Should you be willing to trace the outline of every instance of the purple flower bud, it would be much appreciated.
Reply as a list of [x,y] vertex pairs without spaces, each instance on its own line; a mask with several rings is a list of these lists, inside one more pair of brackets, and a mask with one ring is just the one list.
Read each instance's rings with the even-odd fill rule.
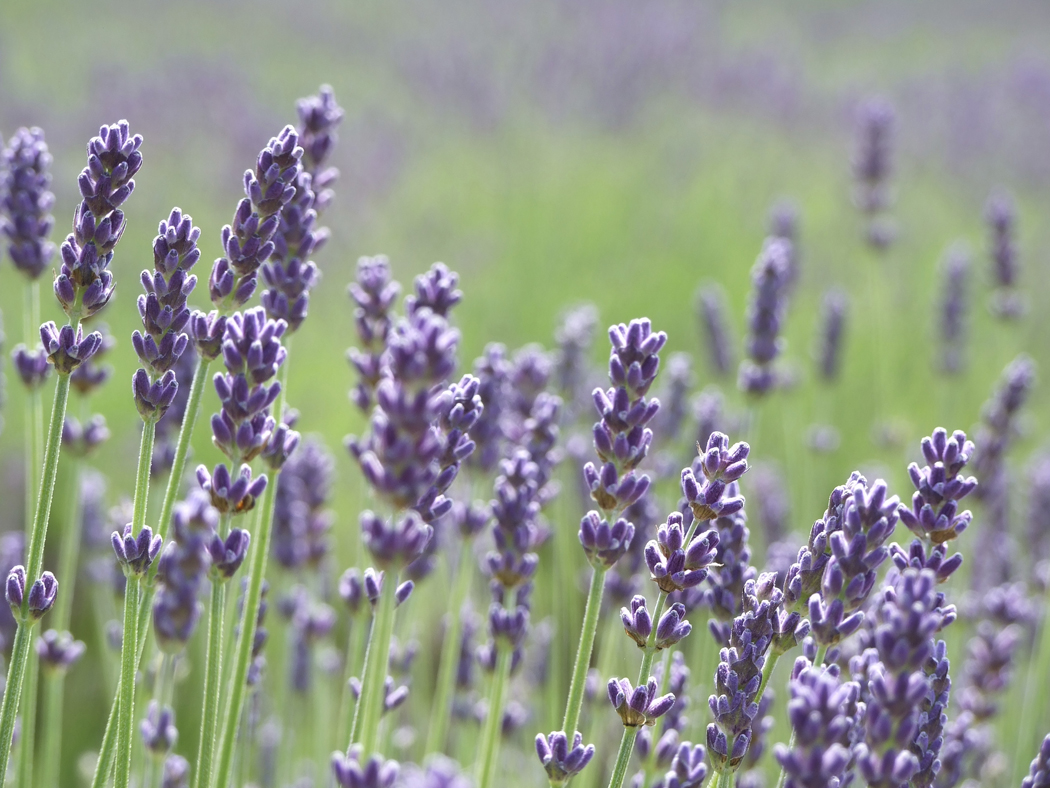
[[96,331],[85,336],[82,327],[78,327],[75,333],[71,325],[65,325],[60,330],[52,320],[41,325],[40,332],[42,344],[49,361],[54,365],[58,374],[69,374],[79,365],[92,357],[102,345],[102,335]]
[[552,786],[561,786],[565,784],[586,767],[594,755],[594,744],[585,747],[582,743],[582,735],[578,731],[574,734],[571,746],[567,735],[561,731],[556,731],[545,736],[538,733],[535,741],[537,753]]
[[83,458],[91,454],[95,449],[109,438],[110,434],[104,417],[99,414],[95,414],[82,426],[73,416],[67,416],[63,423],[62,436],[63,449],[74,456]]
[[578,537],[592,566],[610,568],[625,554],[630,547],[635,533],[634,525],[620,517],[612,526],[595,511],[590,511],[582,518]]
[[161,707],[156,700],[151,700],[148,708],[146,717],[140,724],[140,730],[145,747],[152,757],[164,758],[174,747],[178,738],[178,731],[175,725],[174,710],[167,706]]
[[608,693],[610,701],[620,717],[625,727],[653,726],[658,718],[664,715],[674,705],[675,697],[672,693],[657,698],[657,682],[651,676],[647,685],[633,688],[628,678],[610,679],[608,686]]
[[652,578],[663,591],[669,593],[695,587],[707,577],[708,568],[714,560],[716,547],[718,543],[718,533],[713,530],[694,536],[687,546],[685,542],[686,532],[681,514],[674,513],[668,516],[667,521],[658,528],[656,539],[650,541],[645,547],[645,561]]
[[159,379],[151,381],[149,376],[145,369],[139,368],[133,376],[132,387],[136,407],[143,420],[155,422],[161,418],[174,401],[179,388],[174,371],[170,370],[164,373]]
[[74,665],[84,653],[87,648],[83,642],[75,640],[69,632],[58,632],[54,630],[48,630],[36,641],[36,651],[43,667],[53,671],[66,671]]
[[153,561],[160,552],[162,545],[162,539],[160,535],[155,536],[149,526],[143,526],[138,535],[133,537],[133,525],[129,523],[124,526],[123,535],[116,531],[112,533],[111,539],[117,559],[128,577],[144,575]]
[[230,471],[225,464],[220,464],[215,467],[213,474],[209,474],[205,465],[198,466],[196,476],[202,490],[210,495],[212,505],[220,512],[238,514],[251,510],[254,506],[257,498],[262,494],[267,482],[267,477],[263,475],[253,479],[250,466],[242,465],[236,478],[231,477]]
[[37,390],[43,386],[50,374],[51,368],[48,363],[48,353],[39,346],[34,350],[30,350],[23,344],[18,344],[12,352],[12,360],[16,371],[24,386],[29,390]]
[[332,769],[336,782],[340,788],[393,788],[400,772],[400,765],[395,761],[385,761],[378,755],[373,756],[363,764],[361,762],[360,747],[352,748],[349,755],[338,752],[332,754]]
[[[58,583],[52,573],[45,571],[33,584],[29,592],[28,601],[29,620],[38,620],[51,609],[57,596],[58,588]],[[9,603],[11,600],[11,579],[19,567],[15,567],[8,580]],[[24,569],[22,573],[24,589]],[[21,597],[21,591],[17,596]]]
[[243,529],[232,528],[224,541],[218,534],[213,534],[207,546],[211,558],[212,576],[223,582],[228,581],[237,571],[247,556],[250,540],[250,534]]

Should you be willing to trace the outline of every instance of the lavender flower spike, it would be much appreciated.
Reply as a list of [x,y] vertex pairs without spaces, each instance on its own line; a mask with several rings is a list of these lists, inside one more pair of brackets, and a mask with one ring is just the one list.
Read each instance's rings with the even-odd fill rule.
[[75,640],[69,632],[58,632],[54,630],[48,630],[37,640],[36,650],[42,666],[52,671],[61,672],[69,670],[84,654],[86,647],[83,642]]
[[653,726],[658,718],[664,715],[674,705],[675,695],[669,694],[657,697],[657,683],[655,678],[650,677],[646,685],[634,688],[628,678],[610,679],[608,686],[608,694],[610,701],[620,717],[625,727]]
[[[736,481],[750,469],[747,460],[750,450],[749,445],[743,441],[729,446],[728,436],[719,432],[713,432],[708,440],[706,450],[698,445],[699,456],[690,468],[683,469],[681,477],[682,492],[693,513],[694,518],[700,521],[706,521],[733,514],[743,508],[744,500],[742,496],[727,496],[727,486]],[[696,474],[702,474],[704,481],[700,483]]]
[[645,561],[652,578],[663,591],[670,593],[696,587],[707,577],[708,567],[713,563],[719,534],[712,529],[695,536],[686,544],[686,531],[681,514],[676,512],[669,515],[666,522],[658,528],[656,537],[647,544],[645,550]]
[[149,526],[143,526],[137,537],[133,535],[133,527],[130,523],[125,526],[123,534],[113,531],[111,539],[118,561],[127,577],[140,576],[144,575],[161,550],[162,540],[160,535],[154,536],[152,530]]
[[561,731],[555,731],[546,736],[537,733],[535,742],[537,754],[547,773],[551,786],[563,786],[586,767],[593,757],[595,749],[593,744],[582,745],[582,733],[575,732],[571,745],[567,735]]
[[49,189],[51,180],[50,171],[52,160],[41,128],[20,128],[10,140],[0,156],[0,233],[8,239],[7,251],[16,268],[31,280],[37,279],[47,267],[55,252],[55,245],[47,240],[55,221],[50,213],[54,203],[54,195]]
[[841,365],[842,347],[849,306],[849,300],[846,291],[838,288],[831,288],[825,292],[822,301],[821,321],[818,341],[814,355],[818,363],[818,370],[825,383],[832,383],[839,375]]
[[973,477],[964,477],[959,474],[969,462],[974,452],[974,445],[961,430],[955,431],[950,438],[945,428],[937,428],[931,436],[922,440],[922,451],[927,464],[920,469],[916,462],[909,465],[908,472],[916,489],[911,506],[900,505],[900,520],[917,536],[929,543],[936,545],[956,538],[970,523],[972,516],[969,511],[957,512],[957,503],[976,489],[978,481]]
[[1015,320],[1021,317],[1025,310],[1024,300],[1018,289],[1019,268],[1016,238],[1016,211],[1012,197],[1004,191],[997,191],[989,197],[985,210],[985,217],[988,224],[992,267],[992,280],[996,289],[990,303],[991,312],[998,318],[1004,320]]
[[92,357],[101,347],[103,342],[101,333],[96,331],[85,336],[82,327],[78,327],[75,332],[71,325],[64,325],[60,330],[52,320],[41,325],[40,334],[44,351],[58,374],[67,375],[73,372],[78,366]]
[[725,295],[721,287],[715,283],[701,288],[697,296],[697,307],[710,362],[714,372],[721,377],[729,372],[733,362],[733,354],[726,316]]
[[19,565],[11,569],[7,579],[6,588],[6,598],[17,620],[25,620],[32,622],[39,620],[53,605],[57,596],[58,583],[54,576],[51,572],[45,571],[38,580],[33,583],[28,594],[28,618],[24,619],[21,610],[25,597],[25,587],[27,580],[25,568]]
[[1044,739],[1036,758],[1031,762],[1029,774],[1022,782],[1021,788],[1050,788],[1050,733]]
[[942,279],[939,314],[939,332],[941,343],[938,353],[937,368],[947,374],[955,374],[961,371],[965,365],[965,352],[967,321],[969,306],[969,285],[971,262],[969,251],[962,245],[956,244],[948,250],[941,266]]
[[783,350],[786,341],[780,336],[786,312],[791,260],[790,242],[780,238],[767,238],[752,270],[752,294],[748,309],[748,323],[749,329],[747,342],[748,358],[741,362],[738,374],[738,387],[747,394],[761,396],[770,392],[777,384],[773,363]]

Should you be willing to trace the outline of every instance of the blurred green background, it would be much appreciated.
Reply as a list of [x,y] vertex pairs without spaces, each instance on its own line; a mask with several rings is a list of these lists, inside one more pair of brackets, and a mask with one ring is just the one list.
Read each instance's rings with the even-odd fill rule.
[[[704,351],[693,301],[699,283],[718,280],[727,291],[739,357],[750,271],[766,230],[768,208],[785,197],[800,209],[801,280],[790,307],[787,353],[802,382],[767,405],[752,457],[788,465],[793,525],[803,533],[821,512],[829,489],[855,467],[874,468],[906,496],[904,468],[933,426],[971,428],[1005,363],[1024,349],[1046,370],[1050,361],[1050,231],[1043,219],[1050,207],[1050,6],[1039,2],[751,2],[548,0],[519,4],[458,0],[443,2],[45,2],[6,0],[0,8],[0,131],[7,139],[19,124],[42,126],[54,153],[56,243],[68,232],[85,141],[103,124],[125,117],[144,138],[144,164],[127,208],[128,228],[114,262],[118,293],[103,315],[119,344],[109,357],[116,375],[95,402],[114,434],[93,462],[109,474],[111,499],[130,494],[138,424],[130,399],[138,271],[149,266],[155,225],[177,204],[203,229],[201,278],[219,252],[219,234],[241,194],[241,175],[270,136],[295,119],[294,100],[329,82],[346,112],[333,162],[342,170],[335,204],[324,218],[334,237],[316,259],[325,277],[294,347],[289,396],[305,433],[320,433],[339,458],[334,537],[340,571],[356,552],[357,473],[341,448],[342,437],[363,427],[345,394],[353,381],[343,353],[355,341],[346,291],[359,255],[386,252],[405,287],[436,259],[459,271],[465,298],[455,317],[463,335],[460,358],[465,368],[489,341],[550,344],[560,314],[573,303],[595,302],[603,325],[645,315],[670,336],[669,349],[694,354],[697,388],[717,381],[739,406],[732,380],[715,381]],[[873,93],[887,97],[897,109],[893,213],[900,237],[887,256],[878,259],[862,244],[863,225],[852,205],[849,163],[854,108]],[[994,323],[986,308],[991,270],[981,211],[994,186],[1006,186],[1018,199],[1022,282],[1030,308],[1026,320],[1008,330]],[[935,374],[939,262],[948,246],[961,238],[974,253],[967,369],[950,381]],[[852,296],[843,375],[832,396],[817,393],[811,356],[821,294],[835,283]],[[0,451],[0,527],[21,526],[21,391],[9,380]],[[90,748],[108,702],[108,690],[73,674],[78,696],[66,731]],[[0,270],[0,301],[9,349],[21,338],[21,280],[5,259]],[[839,427],[840,449],[800,480],[808,426],[816,419]],[[1046,434],[1050,397],[1041,385],[1028,410],[1023,456]],[[873,425],[888,422],[900,440],[888,445],[873,441]],[[215,461],[204,428],[196,430],[195,458]],[[573,498],[555,526],[575,529]],[[44,315],[58,316],[44,275]],[[599,333],[593,356],[601,364],[608,347]],[[217,407],[209,390],[203,413]],[[197,746],[190,732],[179,749]]]

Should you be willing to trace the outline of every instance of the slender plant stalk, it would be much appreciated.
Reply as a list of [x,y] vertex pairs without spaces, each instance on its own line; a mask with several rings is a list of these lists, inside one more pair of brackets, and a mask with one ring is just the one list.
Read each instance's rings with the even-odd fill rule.
[[1026,675],[1019,724],[1017,731],[1014,762],[1015,782],[1019,783],[1031,754],[1036,748],[1033,742],[1037,742],[1042,728],[1039,724],[1037,704],[1033,704],[1033,699],[1044,699],[1046,695],[1046,678],[1050,669],[1050,586],[1048,586],[1044,606],[1044,614],[1035,637],[1037,645],[1030,658]]
[[[239,724],[242,718],[252,651],[257,625],[264,576],[268,557],[275,496],[279,473],[275,473],[264,491],[257,537],[252,538],[250,571],[239,635],[235,647],[235,661],[217,749],[218,755],[216,775],[213,785],[225,788],[229,783],[231,777]],[[197,785],[207,788],[207,784],[202,782]]]
[[463,618],[462,611],[470,590],[473,568],[472,540],[465,538],[462,543],[455,584],[449,608],[449,622],[442,647],[436,690],[424,754],[444,752],[452,705],[462,632]]
[[39,785],[44,786],[60,786],[61,733],[65,671],[61,669],[49,669],[43,671],[44,722],[41,750]]
[[126,584],[123,622],[124,630],[122,650],[121,671],[116,737],[117,741],[114,766],[114,788],[127,788],[130,781],[134,711],[135,673],[137,666],[137,610],[139,598],[140,582],[137,577],[129,576]]
[[[657,750],[656,745],[660,738],[657,734],[657,727],[652,728],[652,746],[650,746],[648,755],[645,760],[643,766],[644,780],[642,785],[650,785],[657,766]],[[669,672],[672,653],[671,648],[664,649],[661,665],[661,677],[664,682],[669,681]],[[660,721],[660,734],[662,735],[666,728],[665,719]]]
[[619,788],[623,784],[633,752],[638,731],[638,727],[624,727],[623,733],[612,775],[609,784],[610,788]]
[[562,729],[571,739],[577,729],[582,706],[587,674],[589,669],[598,622],[605,581],[608,570],[604,567],[597,567],[593,569],[584,615],[581,634],[573,671]]
[[17,785],[21,788],[32,788],[35,759],[35,749],[38,705],[37,701],[40,667],[39,658],[31,650],[23,685],[23,694],[21,732],[19,744],[20,755],[17,769],[18,775]]
[[513,656],[513,649],[498,641],[496,646],[498,653],[496,669],[493,678],[490,699],[483,735],[479,760],[479,788],[489,788],[493,785],[495,766],[498,757],[503,711],[505,705]]
[[384,691],[396,606],[397,575],[389,569],[384,578],[377,610],[366,654],[361,696],[358,702],[351,731],[351,745],[355,740],[362,745],[362,756],[365,760],[377,751],[379,725],[383,709]]
[[[196,769],[193,782],[194,788],[206,788],[211,784],[213,759],[215,752],[221,675],[222,671],[222,654],[224,627],[226,584],[213,577],[211,584],[208,637],[207,642],[202,711],[201,731]],[[225,513],[220,526],[221,535],[225,536],[229,527],[230,515]]]
[[[9,668],[7,690],[3,694],[2,713],[0,717],[0,742],[7,742],[6,746],[0,747],[0,782],[6,774],[12,748],[10,744],[14,731],[18,702],[32,638],[31,626],[19,624],[16,631]],[[12,684],[12,678],[17,678],[16,682]]]

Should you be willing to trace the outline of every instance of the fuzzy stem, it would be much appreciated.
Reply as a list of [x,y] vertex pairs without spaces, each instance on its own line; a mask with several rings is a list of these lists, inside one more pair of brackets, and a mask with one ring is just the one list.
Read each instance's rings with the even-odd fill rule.
[[[213,578],[210,596],[209,622],[202,707],[201,733],[198,752],[197,767],[193,782],[194,788],[209,788],[212,776],[212,764],[215,751],[222,662],[222,649],[224,625],[226,584],[217,578]],[[229,514],[223,517],[228,526]]]
[[598,622],[607,570],[603,565],[593,569],[585,610],[580,639],[576,656],[562,729],[571,740],[578,727],[585,689],[587,673],[589,669]]
[[127,578],[125,594],[123,624],[124,628],[118,710],[116,733],[116,751],[114,765],[114,788],[127,788],[130,781],[132,746],[132,733],[134,721],[135,674],[137,665],[137,611],[140,586],[139,579],[132,575]]
[[[216,775],[213,785],[225,788],[229,783],[232,773],[233,759],[247,688],[247,676],[250,667],[261,601],[263,581],[268,557],[275,497],[279,474],[277,471],[264,490],[257,536],[252,539],[250,571],[239,635],[235,647],[235,659],[218,747],[218,758]],[[207,783],[199,783],[203,788],[207,788]]]
[[771,655],[768,655],[762,669],[760,685],[754,700],[756,704],[760,702],[763,696],[769,681],[779,661],[781,654],[775,653]]
[[1011,782],[1019,783],[1024,774],[1029,754],[1037,748],[1033,743],[1039,741],[1033,734],[1043,729],[1039,724],[1037,704],[1032,701],[1045,697],[1046,689],[1045,682],[1050,666],[1050,585],[1048,585],[1044,605],[1044,615],[1033,638],[1037,645],[1030,658],[1026,675],[1015,748],[1014,769],[1016,778]]
[[455,684],[463,622],[463,608],[469,594],[473,572],[472,539],[464,538],[462,543],[456,578],[449,607],[449,621],[441,651],[437,683],[426,746],[424,754],[444,752]]
[[378,606],[366,652],[361,694],[357,704],[351,732],[351,744],[356,740],[362,744],[362,758],[366,759],[376,752],[380,720],[383,710],[384,690],[396,605],[397,576],[393,570],[388,570],[384,578]]
[[90,788],[103,788],[107,783],[112,766],[116,739],[117,720],[119,709],[119,700],[121,692],[119,681],[107,721],[92,782]]
[[31,650],[23,684],[21,735],[19,743],[19,754],[17,788],[32,788],[35,759],[35,747],[37,724],[37,696],[39,680],[40,662]]
[[609,784],[609,788],[622,788],[633,752],[638,731],[638,727],[625,727],[620,743],[614,768]]
[[479,766],[478,780],[479,788],[490,788],[493,784],[495,766],[498,755],[503,714],[513,658],[513,649],[496,640],[496,648],[498,653],[495,673],[493,677],[489,704],[478,762]]
[[0,746],[0,757],[0,782],[4,781],[11,753],[11,740],[13,735],[19,698],[32,641],[32,628],[30,624],[20,622],[17,626],[8,672],[6,688],[0,708]]
[[63,700],[65,671],[60,668],[43,671],[44,722],[41,753],[39,784],[43,786],[61,786],[60,777],[61,738]]

